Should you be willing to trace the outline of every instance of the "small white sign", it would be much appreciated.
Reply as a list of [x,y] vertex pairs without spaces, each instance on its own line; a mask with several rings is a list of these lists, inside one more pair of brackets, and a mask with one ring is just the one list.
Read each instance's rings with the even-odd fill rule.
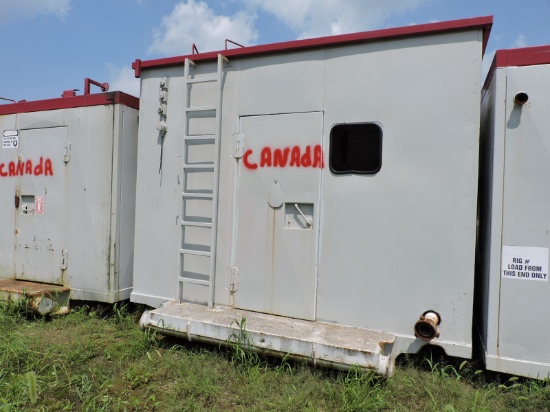
[[36,196],[35,199],[35,214],[43,214],[43,210],[44,198],[41,196]]
[[522,280],[548,281],[548,248],[537,247],[503,246],[502,251],[502,260],[501,273],[503,278],[517,279]]
[[19,144],[19,134],[17,130],[7,130],[3,132],[3,146],[2,144],[3,149],[12,148],[17,148]]

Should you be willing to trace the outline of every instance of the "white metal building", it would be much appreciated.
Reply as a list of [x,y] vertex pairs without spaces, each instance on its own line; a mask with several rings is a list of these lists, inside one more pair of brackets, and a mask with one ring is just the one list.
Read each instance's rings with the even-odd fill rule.
[[0,278],[4,280],[27,281],[69,287],[72,299],[114,302],[129,298],[132,286],[138,105],[138,98],[119,92],[89,94],[89,79],[86,79],[88,94],[76,96],[71,90],[59,98],[0,105],[0,129],[3,133],[0,154],[0,217],[2,224],[0,231]]
[[482,17],[219,51],[148,61],[135,60],[133,67],[141,82],[133,301],[161,308],[145,313],[141,324],[196,339],[223,342],[243,319],[256,348],[335,365],[360,364],[389,374],[398,353],[415,352],[428,341],[444,348],[449,355],[470,357],[475,255],[481,62],[493,17]]
[[477,297],[476,328],[481,341],[487,369],[536,378],[546,378],[550,373],[550,322],[546,316],[550,287],[548,280],[548,259],[550,220],[550,187],[548,183],[550,176],[550,45],[497,51],[483,90],[481,147],[482,179],[480,183],[480,264],[477,276]]

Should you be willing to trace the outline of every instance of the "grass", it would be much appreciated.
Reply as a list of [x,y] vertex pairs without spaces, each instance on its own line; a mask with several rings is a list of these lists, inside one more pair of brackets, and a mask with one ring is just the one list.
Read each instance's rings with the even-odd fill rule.
[[46,318],[30,316],[23,304],[0,307],[0,411],[250,411],[536,411],[550,411],[550,382],[530,380],[484,372],[472,362],[449,359],[434,351],[401,358],[391,380],[380,377],[371,372],[354,369],[348,372],[313,367],[283,359],[266,358],[247,349],[250,342],[246,331],[246,318],[237,323],[228,348],[196,344],[139,330],[137,321],[144,308],[136,305],[81,305],[66,316]]

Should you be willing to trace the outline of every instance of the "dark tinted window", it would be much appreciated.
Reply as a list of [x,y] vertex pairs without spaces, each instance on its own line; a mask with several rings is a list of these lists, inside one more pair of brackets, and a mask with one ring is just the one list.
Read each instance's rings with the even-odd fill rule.
[[340,174],[347,174],[351,173],[362,174],[375,174],[380,170],[382,159],[382,131],[379,125],[372,123],[362,123],[360,124],[342,124],[336,125],[332,128],[330,136],[330,151],[329,158],[330,168],[332,172]]

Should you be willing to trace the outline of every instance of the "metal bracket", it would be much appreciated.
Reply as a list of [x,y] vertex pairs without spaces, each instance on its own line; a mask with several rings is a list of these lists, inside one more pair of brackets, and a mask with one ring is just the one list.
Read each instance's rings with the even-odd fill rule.
[[157,109],[157,113],[166,120],[166,115],[168,96],[168,77],[163,77],[160,82],[159,87],[159,108]]
[[235,266],[231,266],[226,269],[226,274],[228,278],[228,283],[227,290],[231,293],[233,293],[237,291],[239,286],[239,269]]
[[70,161],[71,153],[71,143],[67,141],[67,142],[64,143],[64,148],[63,161],[64,163],[68,163]]

